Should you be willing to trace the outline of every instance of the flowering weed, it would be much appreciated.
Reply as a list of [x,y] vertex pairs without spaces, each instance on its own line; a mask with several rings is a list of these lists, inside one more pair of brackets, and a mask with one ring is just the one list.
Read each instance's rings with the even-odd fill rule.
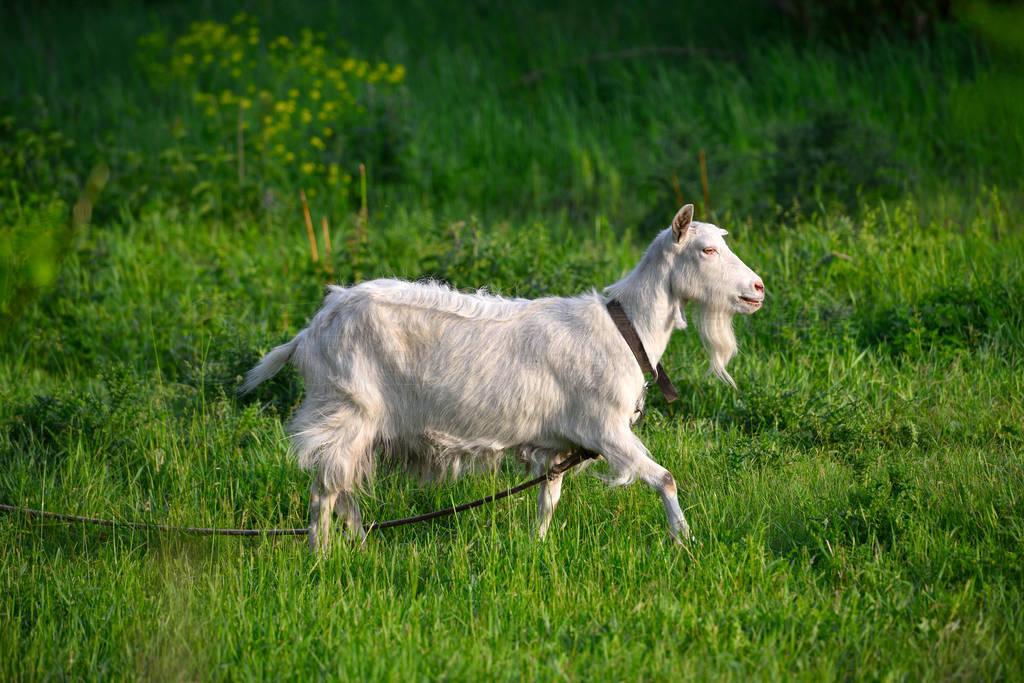
[[[194,21],[187,32],[173,39],[160,30],[139,39],[137,58],[153,86],[184,91],[198,115],[199,130],[191,130],[179,121],[173,133],[184,145],[204,143],[218,145],[222,152],[212,160],[222,173],[235,173],[240,186],[253,179],[263,186],[305,186],[313,196],[319,187],[346,197],[359,162],[374,167],[380,159],[364,158],[366,147],[359,139],[379,126],[393,127],[399,87],[405,78],[405,67],[384,62],[373,63],[351,56],[343,42],[328,46],[326,33],[303,28],[295,40],[286,35],[266,38],[253,18],[241,12],[227,24],[214,21]],[[393,145],[401,144],[402,136],[389,129],[384,137]]]

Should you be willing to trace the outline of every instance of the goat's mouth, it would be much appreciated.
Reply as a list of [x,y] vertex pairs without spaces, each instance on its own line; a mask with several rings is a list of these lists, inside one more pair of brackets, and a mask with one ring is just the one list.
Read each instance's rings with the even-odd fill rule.
[[738,300],[754,309],[760,308],[763,302],[763,298],[755,298],[743,296],[739,296]]

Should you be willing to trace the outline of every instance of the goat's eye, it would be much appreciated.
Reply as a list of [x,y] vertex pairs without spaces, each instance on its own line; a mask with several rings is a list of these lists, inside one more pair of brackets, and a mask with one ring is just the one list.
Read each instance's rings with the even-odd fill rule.
[[713,247],[707,247],[703,249],[703,253],[706,255],[712,255],[717,253],[717,249]]

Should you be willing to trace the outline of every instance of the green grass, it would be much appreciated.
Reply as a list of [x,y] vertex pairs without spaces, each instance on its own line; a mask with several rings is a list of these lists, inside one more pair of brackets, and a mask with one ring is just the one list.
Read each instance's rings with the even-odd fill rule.
[[[768,305],[738,323],[741,354],[731,367],[738,393],[703,376],[707,364],[694,332],[676,334],[664,360],[683,396],[671,406],[654,395],[639,435],[679,482],[681,502],[700,542],[680,548],[670,544],[659,499],[640,484],[611,490],[589,475],[569,477],[547,541],[534,541],[532,493],[431,524],[380,532],[361,549],[339,540],[325,559],[310,556],[302,539],[203,539],[0,517],[0,678],[82,678],[736,678],[1019,678],[1024,653],[1024,466],[1024,321],[1018,305],[1024,239],[1018,226],[1023,158],[1019,100],[1005,96],[1021,72],[1006,20],[976,6],[930,40],[877,39],[866,45],[822,44],[787,29],[764,3],[736,21],[712,8],[652,5],[637,12],[472,8],[446,13],[426,4],[338,9],[312,2],[297,12],[258,2],[247,8],[268,32],[331,27],[358,57],[405,65],[408,74],[390,131],[401,131],[402,173],[382,179],[370,162],[369,219],[364,233],[353,201],[313,195],[314,220],[331,218],[335,279],[429,276],[521,296],[576,293],[620,278],[677,208],[672,172],[687,200],[702,196],[695,152],[708,152],[714,211],[738,254],[766,280]],[[158,28],[181,33],[193,18],[231,19],[203,3],[155,9],[53,5],[7,11],[0,58],[9,73],[0,212],[11,247],[2,252],[5,294],[28,277],[16,317],[0,319],[0,501],[72,513],[182,525],[274,527],[306,524],[309,478],[289,460],[283,421],[301,398],[301,381],[289,370],[244,400],[234,394],[242,373],[315,313],[327,275],[314,263],[294,196],[305,181],[296,171],[238,186],[232,163],[200,165],[209,176],[173,176],[162,153],[177,144],[172,127],[202,121],[185,91],[152,91],[129,61],[140,36]],[[524,478],[511,463],[495,474],[427,488],[388,473],[361,502],[368,521],[414,514],[485,495]],[[112,167],[89,224],[66,234],[63,219],[91,168],[102,160]],[[642,45],[690,45],[696,55],[593,58]],[[181,154],[230,152],[230,144],[198,136]]]

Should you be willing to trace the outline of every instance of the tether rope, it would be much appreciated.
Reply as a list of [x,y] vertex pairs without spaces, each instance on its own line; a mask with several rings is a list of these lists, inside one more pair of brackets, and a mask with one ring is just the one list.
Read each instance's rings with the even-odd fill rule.
[[[274,529],[234,529],[180,526],[152,523],[116,520],[60,513],[43,510],[0,504],[0,511],[69,522],[78,522],[102,526],[139,529],[204,536],[216,535],[229,536],[290,536],[307,535],[309,527]],[[596,453],[585,451],[577,451],[564,461],[554,466],[544,474],[506,490],[463,504],[415,516],[371,523],[363,526],[366,532],[405,525],[451,515],[511,496],[560,475],[584,461],[598,457]]]

